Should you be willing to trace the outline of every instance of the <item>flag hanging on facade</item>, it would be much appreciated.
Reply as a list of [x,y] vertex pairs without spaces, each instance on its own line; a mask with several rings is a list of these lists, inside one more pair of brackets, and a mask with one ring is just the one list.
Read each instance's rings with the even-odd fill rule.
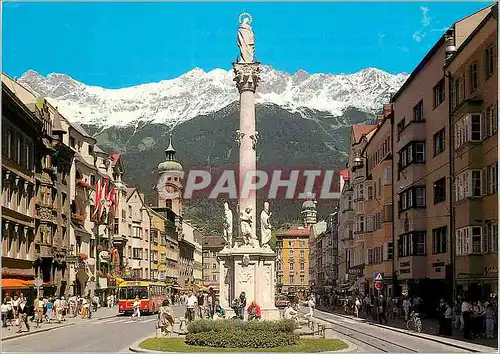
[[108,194],[106,202],[106,210],[109,214],[109,212],[112,206],[115,213],[115,191],[114,187],[111,187]]
[[102,216],[105,208],[106,200],[108,193],[109,184],[109,180],[110,179],[106,178],[104,184],[103,182],[103,187],[100,196],[100,205],[99,218],[100,220]]
[[96,184],[95,187],[95,194],[94,207],[94,211],[92,215],[92,217],[94,217],[99,214],[99,212],[101,208],[101,203],[102,183],[102,179],[99,179]]

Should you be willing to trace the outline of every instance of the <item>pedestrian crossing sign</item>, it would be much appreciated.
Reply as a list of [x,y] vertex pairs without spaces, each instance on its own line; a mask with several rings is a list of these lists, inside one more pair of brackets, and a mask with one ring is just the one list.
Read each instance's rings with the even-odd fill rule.
[[383,281],[383,277],[381,273],[376,273],[374,280],[377,281]]

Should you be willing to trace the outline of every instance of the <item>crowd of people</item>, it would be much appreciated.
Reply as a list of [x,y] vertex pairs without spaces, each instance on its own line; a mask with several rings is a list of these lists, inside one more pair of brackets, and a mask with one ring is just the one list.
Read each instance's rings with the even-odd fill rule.
[[[449,336],[453,335],[453,328],[462,332],[465,339],[485,338],[490,339],[495,338],[496,330],[498,323],[497,315],[498,311],[498,302],[496,294],[492,294],[487,301],[472,301],[462,296],[458,296],[456,301],[452,303],[441,298],[434,311],[438,321],[438,334]],[[355,294],[343,297],[333,294],[317,296],[317,300],[322,306],[334,310],[342,307],[345,314],[361,317],[370,317],[375,321],[386,324],[389,320],[393,322],[398,319],[409,320],[412,312],[423,316],[425,310],[430,305],[424,306],[424,301],[418,295],[410,297],[406,295],[391,298],[391,297]]]

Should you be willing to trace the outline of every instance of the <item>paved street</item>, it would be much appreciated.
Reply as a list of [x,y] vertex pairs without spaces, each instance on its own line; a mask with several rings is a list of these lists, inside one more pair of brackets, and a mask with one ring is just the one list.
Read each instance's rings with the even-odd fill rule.
[[[335,332],[338,336],[351,342],[358,346],[360,352],[397,352],[401,353],[418,352],[450,353],[469,352],[473,351],[478,352],[497,352],[494,348],[487,347],[450,339],[442,340],[438,337],[426,335],[427,339],[381,327],[368,323],[361,322],[356,319],[352,319],[316,310],[315,311],[315,317],[327,321],[331,321],[332,327]],[[439,343],[438,341],[447,341],[448,344]]]
[[[48,331],[8,340],[2,342],[3,352],[66,352],[128,352],[128,347],[143,338],[154,334],[157,316],[156,315],[144,316],[139,320],[133,319],[129,316],[118,315],[112,318],[96,319],[79,321],[73,325]],[[184,307],[174,307],[175,317],[183,315]],[[117,308],[113,309],[117,312]]]

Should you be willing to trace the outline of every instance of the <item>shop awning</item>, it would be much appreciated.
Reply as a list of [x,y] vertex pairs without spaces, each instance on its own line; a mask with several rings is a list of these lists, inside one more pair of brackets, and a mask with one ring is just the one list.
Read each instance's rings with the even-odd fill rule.
[[2,279],[2,283],[1,284],[3,289],[25,289],[34,286],[34,281],[32,280],[15,279],[11,279],[7,278],[8,279]]

